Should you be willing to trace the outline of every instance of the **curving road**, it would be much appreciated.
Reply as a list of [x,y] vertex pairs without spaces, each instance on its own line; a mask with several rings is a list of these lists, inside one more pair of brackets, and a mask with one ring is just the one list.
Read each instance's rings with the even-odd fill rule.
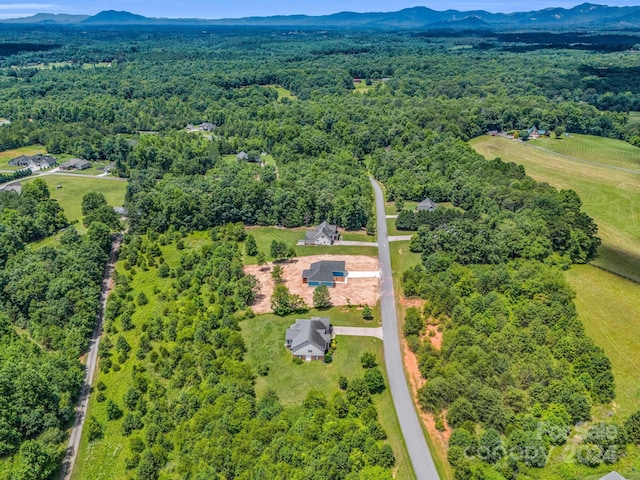
[[102,324],[106,307],[107,299],[113,285],[112,279],[114,272],[119,248],[123,239],[123,234],[117,234],[112,244],[109,258],[105,268],[102,284],[98,317],[89,344],[89,348],[85,370],[85,375],[76,411],[75,419],[60,473],[60,480],[70,480],[78,450],[87,409],[93,380],[97,363],[98,349],[102,328]]
[[439,476],[427,444],[406,380],[402,358],[399,334],[392,272],[383,192],[379,184],[371,177],[371,181],[375,194],[379,260],[381,271],[381,307],[383,323],[384,349],[385,360],[390,389],[400,425],[417,480],[438,480]]

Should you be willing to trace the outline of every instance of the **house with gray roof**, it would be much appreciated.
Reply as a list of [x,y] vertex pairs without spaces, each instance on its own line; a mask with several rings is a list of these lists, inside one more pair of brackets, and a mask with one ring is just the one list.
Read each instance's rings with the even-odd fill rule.
[[64,162],[60,166],[60,170],[68,171],[71,170],[82,170],[87,169],[91,167],[91,162],[84,159],[73,158],[69,160]]
[[613,471],[600,478],[600,480],[626,480],[625,478],[615,471]]
[[319,226],[312,230],[308,230],[305,235],[305,245],[332,245],[336,241],[340,239],[340,235],[337,226],[329,224],[324,220]]
[[311,319],[297,319],[295,324],[288,328],[286,332],[285,343],[285,347],[289,349],[294,357],[302,358],[308,361],[315,360],[323,360],[326,353],[329,349],[331,345],[332,331],[333,331],[329,318],[323,317],[311,317]]
[[249,159],[249,155],[245,151],[241,151],[236,155],[237,160],[242,160],[246,161]]
[[47,154],[37,154],[35,155],[22,155],[13,159],[9,161],[9,166],[18,166],[25,167],[33,169],[44,169],[54,167],[57,163],[57,159]]
[[419,202],[417,206],[417,211],[431,211],[435,210],[438,206],[435,202],[430,199],[431,198],[426,197],[423,201]]
[[347,276],[347,272],[345,269],[345,261],[319,261],[311,264],[309,269],[303,270],[302,276],[303,280],[303,283],[307,283],[311,287],[316,287],[322,285],[329,287],[335,287],[336,279],[345,279]]

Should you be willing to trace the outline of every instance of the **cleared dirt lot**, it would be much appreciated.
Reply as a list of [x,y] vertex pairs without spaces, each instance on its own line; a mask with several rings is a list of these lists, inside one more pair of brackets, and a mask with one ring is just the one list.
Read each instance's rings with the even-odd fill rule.
[[[355,255],[314,255],[295,258],[288,262],[282,264],[284,271],[283,279],[285,284],[291,292],[300,295],[309,306],[313,305],[313,288],[302,282],[302,271],[309,268],[311,263],[324,260],[345,261],[347,272],[370,272],[379,270],[378,258],[374,257]],[[333,305],[337,306],[350,304],[354,305],[361,304],[375,305],[379,299],[379,279],[374,277],[358,278],[348,278],[346,283],[337,283],[335,288],[329,288]],[[260,294],[256,302],[252,307],[257,314],[270,312],[270,300],[274,285],[270,274],[273,263],[269,263],[261,268],[256,265],[245,266],[245,272],[256,277],[260,283]]]

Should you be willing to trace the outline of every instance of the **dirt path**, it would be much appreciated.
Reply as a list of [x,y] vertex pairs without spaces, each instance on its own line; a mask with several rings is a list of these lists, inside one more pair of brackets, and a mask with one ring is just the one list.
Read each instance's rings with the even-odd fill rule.
[[71,432],[69,441],[61,469],[60,480],[70,480],[78,450],[89,399],[97,362],[98,347],[102,330],[102,325],[108,297],[114,285],[113,277],[119,249],[123,238],[123,234],[118,234],[112,243],[110,255],[104,271],[97,321],[91,336],[88,353],[86,357],[85,377],[76,409],[76,417]]

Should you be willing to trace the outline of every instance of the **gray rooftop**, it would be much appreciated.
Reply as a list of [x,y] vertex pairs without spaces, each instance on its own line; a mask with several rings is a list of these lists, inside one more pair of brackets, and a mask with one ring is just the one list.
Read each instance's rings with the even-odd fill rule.
[[73,158],[69,160],[64,162],[59,166],[62,168],[70,168],[70,167],[79,169],[80,168],[84,166],[90,166],[91,164],[88,160],[84,159]]
[[295,324],[287,329],[286,334],[286,341],[295,355],[324,355],[324,354],[331,342],[331,328],[329,318],[323,317],[311,317],[311,319],[297,319]]
[[600,480],[626,480],[625,478],[615,471],[613,471],[602,477],[601,478]]
[[325,261],[316,262],[311,264],[309,269],[304,270],[301,276],[309,281],[332,282],[334,278],[333,272],[345,272],[345,261]]
[[417,208],[418,211],[426,210],[431,211],[435,209],[438,205],[429,198],[427,197],[422,201],[418,203]]
[[305,238],[309,241],[313,241],[321,236],[326,236],[329,238],[331,238],[338,235],[338,230],[336,225],[332,225],[325,221],[324,221],[313,230],[308,230],[305,234]]

